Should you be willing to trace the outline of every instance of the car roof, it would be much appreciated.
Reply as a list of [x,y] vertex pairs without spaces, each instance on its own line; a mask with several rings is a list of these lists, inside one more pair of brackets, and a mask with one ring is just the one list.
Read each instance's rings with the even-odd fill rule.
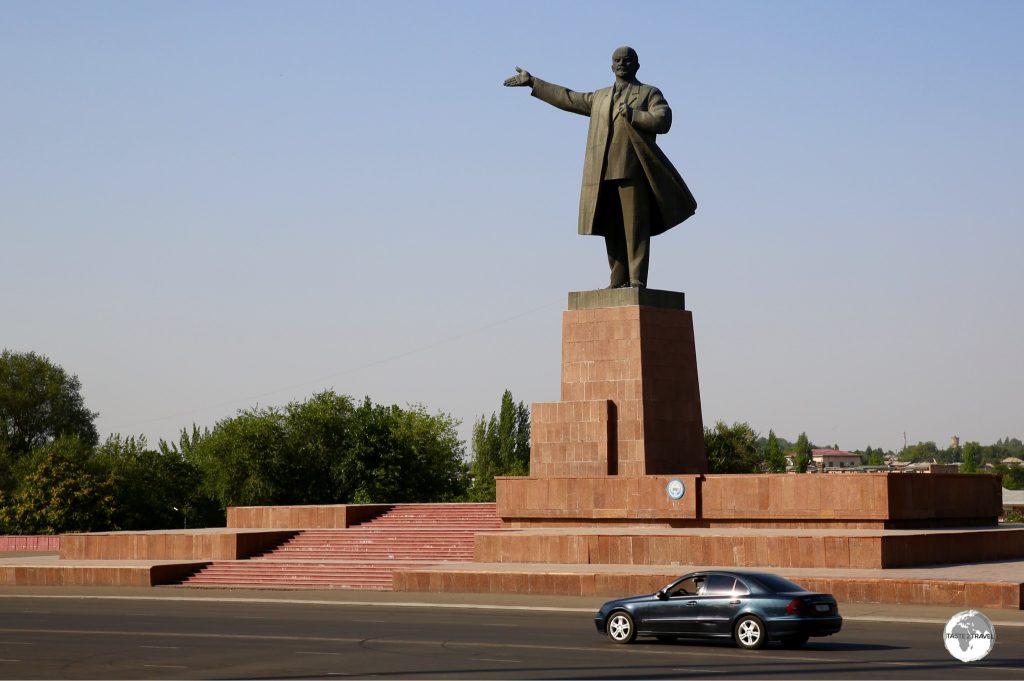
[[724,569],[703,569],[682,575],[679,579],[691,576],[707,574],[724,574],[738,576],[756,577],[760,575],[773,574],[763,571]]

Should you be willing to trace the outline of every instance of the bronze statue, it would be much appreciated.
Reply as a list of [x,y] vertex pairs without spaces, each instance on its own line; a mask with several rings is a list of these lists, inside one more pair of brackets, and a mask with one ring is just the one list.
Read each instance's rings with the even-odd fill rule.
[[659,89],[636,80],[639,63],[636,52],[631,47],[619,47],[612,55],[613,86],[583,94],[545,81],[516,66],[517,75],[504,80],[505,87],[530,86],[533,96],[560,109],[590,117],[579,210],[579,234],[604,236],[611,270],[610,287],[645,287],[647,282],[650,237],[664,232],[694,214],[697,204],[682,178],[655,143],[656,134],[667,133],[671,125],[671,110]]

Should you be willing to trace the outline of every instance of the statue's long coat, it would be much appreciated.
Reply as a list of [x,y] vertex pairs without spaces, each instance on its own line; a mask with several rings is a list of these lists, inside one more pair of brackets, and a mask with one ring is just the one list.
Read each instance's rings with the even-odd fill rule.
[[[682,178],[655,142],[656,135],[667,133],[671,125],[671,110],[661,92],[655,87],[635,81],[628,86],[627,103],[633,109],[632,124],[625,127],[654,196],[656,209],[652,215],[651,236],[662,233],[693,215],[696,209],[696,202]],[[532,95],[560,109],[590,117],[579,210],[579,233],[586,235],[603,235],[603,225],[594,224],[606,153],[612,129],[612,86],[588,93],[580,93],[533,77]]]

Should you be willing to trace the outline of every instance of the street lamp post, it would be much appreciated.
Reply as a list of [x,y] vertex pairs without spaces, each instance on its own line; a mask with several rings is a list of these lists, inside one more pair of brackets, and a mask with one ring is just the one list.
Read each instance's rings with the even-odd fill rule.
[[181,512],[183,517],[183,529],[187,529],[187,516],[184,510],[182,510],[175,506],[171,506],[172,509],[177,512]]

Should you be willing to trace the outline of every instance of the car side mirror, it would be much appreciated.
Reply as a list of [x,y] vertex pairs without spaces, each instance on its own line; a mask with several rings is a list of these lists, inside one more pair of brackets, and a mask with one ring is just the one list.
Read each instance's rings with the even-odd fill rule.
[[657,598],[660,600],[667,600],[669,597],[667,593],[663,590],[659,590],[656,594]]

